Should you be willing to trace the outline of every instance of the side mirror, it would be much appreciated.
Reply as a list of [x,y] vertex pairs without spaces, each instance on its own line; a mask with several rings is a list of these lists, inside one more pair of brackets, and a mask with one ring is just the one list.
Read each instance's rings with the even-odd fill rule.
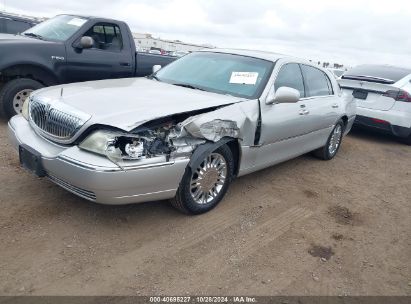
[[269,96],[266,103],[268,104],[283,103],[294,103],[298,102],[300,98],[300,94],[298,90],[288,87],[281,87],[277,89],[277,90],[273,95]]
[[75,46],[78,48],[84,49],[88,49],[93,47],[94,41],[92,37],[87,36],[83,36],[82,38],[81,36],[80,42]]
[[152,68],[152,70],[153,74],[159,71],[162,67],[161,65],[154,65]]

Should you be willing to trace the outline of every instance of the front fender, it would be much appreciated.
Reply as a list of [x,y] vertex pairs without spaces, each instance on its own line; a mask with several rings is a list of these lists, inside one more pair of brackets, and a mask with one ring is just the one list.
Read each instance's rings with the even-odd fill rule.
[[190,161],[188,165],[192,170],[196,170],[199,166],[209,154],[225,144],[233,140],[233,138],[225,137],[223,138],[217,142],[208,142],[199,146],[194,152],[191,157]]

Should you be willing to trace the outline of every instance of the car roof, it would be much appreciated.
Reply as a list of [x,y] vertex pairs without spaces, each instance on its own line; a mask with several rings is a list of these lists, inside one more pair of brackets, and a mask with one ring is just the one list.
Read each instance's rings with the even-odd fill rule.
[[273,52],[263,51],[258,50],[236,49],[231,49],[227,48],[221,49],[218,48],[214,49],[203,49],[199,51],[205,52],[209,52],[222,53],[239,55],[257,58],[266,60],[274,62],[278,60],[278,59],[287,58],[291,58],[299,62],[307,62],[307,60]]
[[68,13],[66,14],[60,14],[56,16],[68,16],[77,17],[90,20],[90,19],[94,19],[97,21],[111,22],[118,23],[124,23],[124,22],[119,20],[108,18],[96,16],[89,15],[73,14]]

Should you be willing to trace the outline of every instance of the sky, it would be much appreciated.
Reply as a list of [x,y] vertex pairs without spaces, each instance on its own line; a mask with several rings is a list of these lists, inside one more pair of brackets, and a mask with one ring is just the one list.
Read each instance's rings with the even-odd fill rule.
[[388,1],[368,0],[204,0],[72,0],[65,1],[47,0],[0,0],[0,10],[35,16],[51,17],[57,14],[68,13],[99,16],[122,20],[128,23],[133,32],[150,33],[157,37],[194,43],[209,44],[221,47],[254,49],[271,51],[318,61],[335,62],[351,66],[366,63],[389,64],[393,65],[411,67],[411,1],[392,0]]

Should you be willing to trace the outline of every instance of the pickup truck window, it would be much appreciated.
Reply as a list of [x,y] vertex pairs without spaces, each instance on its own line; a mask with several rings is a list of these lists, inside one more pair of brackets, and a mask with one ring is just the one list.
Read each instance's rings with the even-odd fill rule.
[[98,23],[85,33],[84,36],[88,36],[92,37],[94,41],[94,46],[92,47],[103,50],[116,51],[121,51],[123,44],[122,36],[120,30],[118,26],[113,24],[108,24]]
[[64,15],[60,15],[34,26],[21,34],[25,35],[40,39],[56,41],[65,41],[73,35],[87,20],[76,16]]
[[161,69],[155,74],[153,78],[176,85],[180,85],[212,92],[254,99],[259,97],[265,87],[272,70],[274,63],[269,61],[252,57],[230,54],[206,52],[196,52],[185,56]]

